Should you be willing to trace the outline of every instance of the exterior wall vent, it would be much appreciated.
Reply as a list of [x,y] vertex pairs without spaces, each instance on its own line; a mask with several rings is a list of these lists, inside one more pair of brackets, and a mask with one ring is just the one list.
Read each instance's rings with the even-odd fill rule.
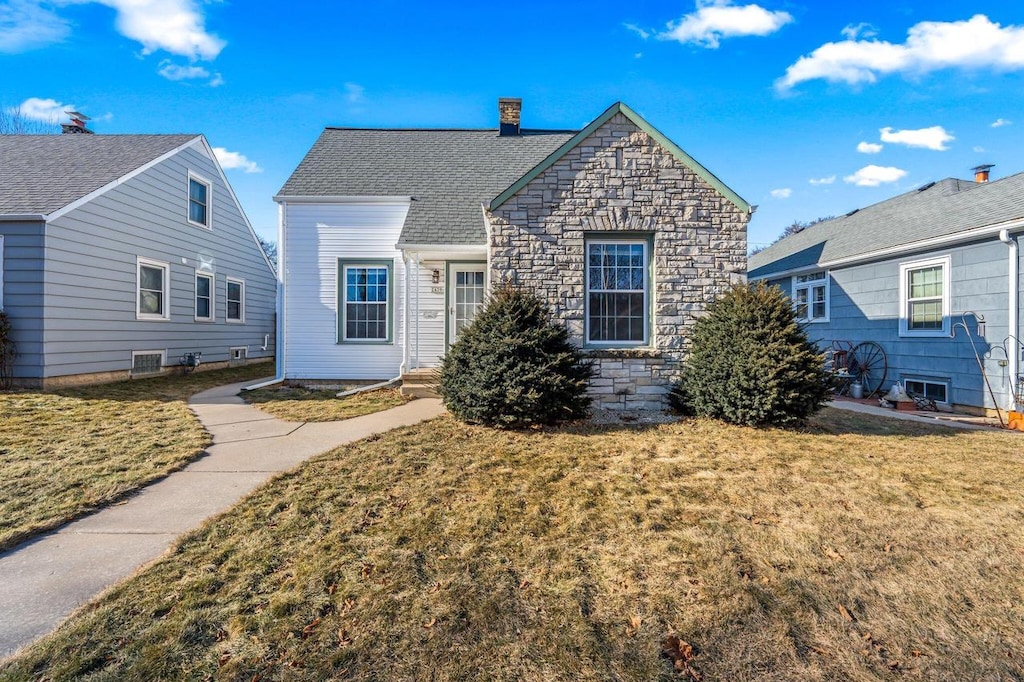
[[247,347],[233,347],[229,349],[229,366],[245,365],[247,361]]

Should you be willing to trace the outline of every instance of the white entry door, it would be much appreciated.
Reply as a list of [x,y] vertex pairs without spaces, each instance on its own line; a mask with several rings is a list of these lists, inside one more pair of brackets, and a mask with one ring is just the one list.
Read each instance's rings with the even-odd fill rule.
[[479,310],[483,307],[486,288],[486,266],[482,264],[451,264],[449,268],[449,276],[448,291],[449,296],[448,335],[449,344],[454,343],[460,331],[472,321]]

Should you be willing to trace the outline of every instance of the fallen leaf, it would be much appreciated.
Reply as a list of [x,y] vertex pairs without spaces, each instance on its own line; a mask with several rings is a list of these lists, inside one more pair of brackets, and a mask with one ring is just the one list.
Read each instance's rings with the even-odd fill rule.
[[436,618],[433,618],[422,626],[426,629],[430,629],[434,626],[436,622]]
[[825,547],[824,554],[828,557],[835,560],[843,560],[844,556],[836,550],[831,547]]
[[321,621],[321,617],[317,617],[303,628],[302,633],[303,638],[309,637],[313,632],[315,628],[319,625]]
[[852,622],[855,620],[853,616],[846,607],[840,604],[837,608],[840,613],[847,621]]
[[525,590],[530,587],[531,583],[529,580],[524,579],[520,582],[519,587],[520,590]]
[[639,629],[642,623],[642,618],[637,615],[632,615],[629,621],[631,627],[635,630]]
[[225,665],[231,658],[231,652],[225,652],[221,654],[218,660],[219,667]]
[[364,564],[361,569],[361,574],[363,578],[367,578],[373,571],[375,567],[371,564]]
[[922,652],[919,650],[912,650],[912,655],[916,658],[922,656]]
[[344,629],[339,629],[337,634],[338,636],[339,646],[346,646],[352,643],[352,640],[348,632]]
[[884,550],[887,554],[888,553],[892,552],[893,546],[892,544],[889,544],[885,545]]

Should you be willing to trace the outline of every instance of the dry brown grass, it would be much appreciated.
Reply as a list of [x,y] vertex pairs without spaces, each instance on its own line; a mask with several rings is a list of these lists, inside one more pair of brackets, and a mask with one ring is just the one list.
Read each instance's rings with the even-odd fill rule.
[[253,365],[242,368],[123,382],[51,392],[0,392],[0,521],[0,548],[8,547],[33,534],[54,527],[114,500],[181,467],[199,455],[209,443],[208,436],[186,405],[188,396],[216,385],[252,379],[274,373],[271,365]]
[[398,389],[384,389],[355,394],[342,398],[337,397],[338,390],[317,390],[294,386],[279,386],[242,392],[242,398],[260,409],[282,420],[301,422],[321,422],[336,421],[369,414],[401,405],[412,399],[401,394]]
[[443,418],[336,450],[273,482],[181,542],[171,556],[117,587],[3,670],[0,679],[424,680],[682,680],[660,649],[666,633],[674,633],[695,647],[689,669],[706,680],[1003,680],[1024,678],[1024,460],[1020,436],[950,430],[824,410],[806,431],[758,430],[695,420],[654,427],[580,427],[521,433],[494,432]]

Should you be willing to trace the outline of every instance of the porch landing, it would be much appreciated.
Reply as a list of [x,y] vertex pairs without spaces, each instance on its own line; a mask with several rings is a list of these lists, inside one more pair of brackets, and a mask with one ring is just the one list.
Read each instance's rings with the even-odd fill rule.
[[408,371],[401,376],[402,384],[400,390],[402,395],[418,398],[437,398],[439,396],[435,389],[437,381],[437,370],[434,368],[421,368]]

